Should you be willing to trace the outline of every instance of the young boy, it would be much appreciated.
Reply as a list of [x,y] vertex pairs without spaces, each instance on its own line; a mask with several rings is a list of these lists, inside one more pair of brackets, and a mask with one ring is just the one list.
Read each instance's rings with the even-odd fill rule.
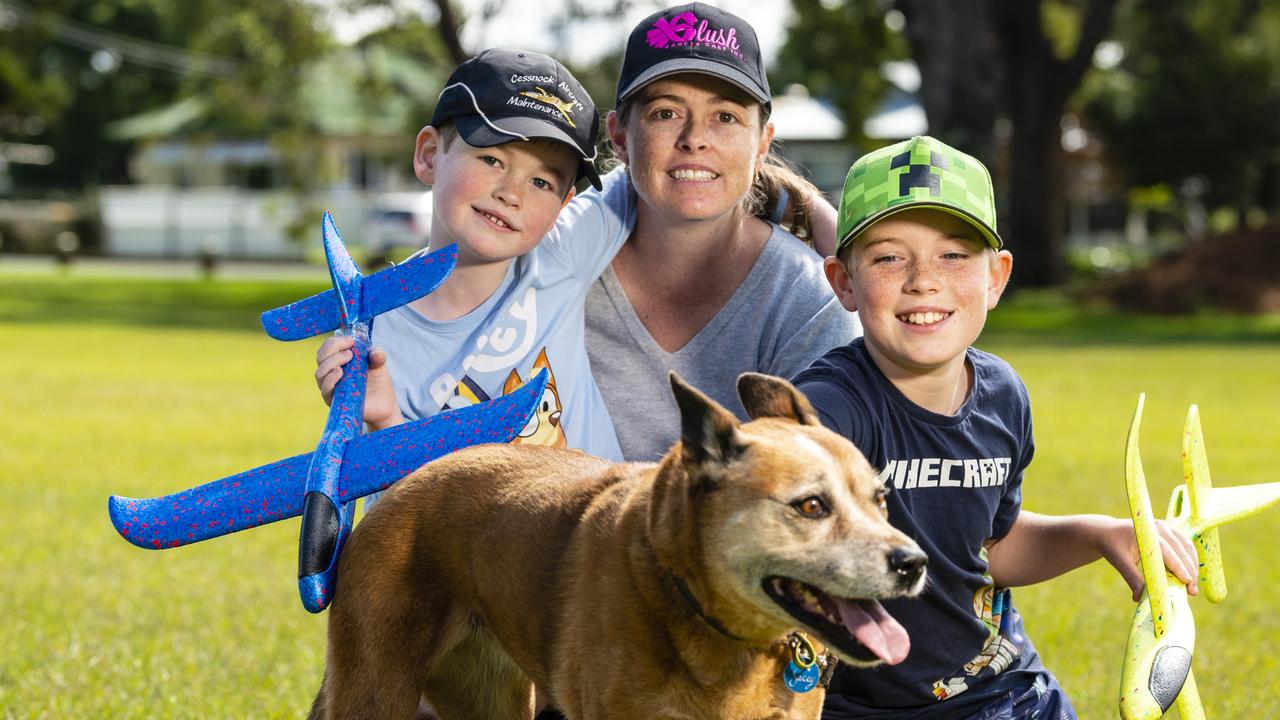
[[[444,86],[430,124],[418,134],[413,160],[416,177],[433,188],[433,216],[428,251],[456,243],[459,257],[454,272],[434,293],[379,317],[374,327],[364,419],[375,430],[502,395],[547,367],[552,377],[537,414],[515,441],[576,448],[613,460],[622,460],[611,422],[589,368],[584,341],[584,305],[586,294],[625,238],[619,217],[598,204],[566,211],[581,213],[574,220],[595,229],[600,242],[563,242],[553,223],[574,195],[575,178],[585,178],[599,190],[602,184],[593,166],[599,119],[588,93],[559,62],[539,53],[492,49],[458,66]],[[350,355],[351,338],[332,337],[319,349],[316,378],[327,403]]]
[[[883,603],[908,631],[912,651],[902,664],[864,670],[841,666],[830,685],[823,718],[1075,718],[1074,710],[1026,636],[1008,588],[1043,581],[1103,556],[1121,572],[1137,598],[1142,583],[1130,522],[1098,515],[1048,516],[1020,511],[1023,473],[1034,453],[1028,392],[1015,372],[999,358],[971,347],[1008,282],[1013,260],[996,231],[993,191],[987,169],[975,159],[930,137],[916,137],[859,158],[847,176],[838,219],[836,256],[825,260],[827,278],[846,309],[859,312],[865,336],[826,354],[794,379],[827,426],[851,439],[881,471],[887,489],[890,521],[915,539],[929,556],[929,585],[921,598]],[[1163,525],[1161,545],[1170,570],[1195,593],[1195,553],[1188,537]]]

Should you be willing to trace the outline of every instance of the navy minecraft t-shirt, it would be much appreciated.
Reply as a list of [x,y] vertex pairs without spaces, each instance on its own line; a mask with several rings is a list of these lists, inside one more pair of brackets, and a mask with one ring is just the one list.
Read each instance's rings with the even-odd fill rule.
[[824,424],[853,442],[879,470],[888,490],[889,522],[916,540],[929,557],[929,582],[919,598],[885,601],[884,608],[906,628],[912,644],[907,659],[899,665],[862,669],[841,665],[830,686],[824,717],[962,717],[1009,690],[1005,681],[998,691],[990,680],[1015,673],[1044,671],[1006,589],[995,589],[988,574],[984,541],[1006,535],[1020,511],[1022,475],[1034,452],[1030,403],[1025,386],[1009,365],[995,356],[970,347],[966,357],[974,372],[973,390],[955,416],[935,414],[911,402],[881,373],[860,339],[830,351],[792,381],[808,397]]

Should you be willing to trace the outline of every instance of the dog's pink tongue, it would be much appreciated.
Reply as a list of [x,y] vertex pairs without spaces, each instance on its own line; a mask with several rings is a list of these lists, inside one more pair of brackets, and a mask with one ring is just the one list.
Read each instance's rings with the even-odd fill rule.
[[884,662],[891,665],[900,663],[906,658],[910,648],[910,640],[904,627],[886,612],[877,601],[859,601],[855,602],[839,599],[837,603],[843,623],[848,631],[864,646]]

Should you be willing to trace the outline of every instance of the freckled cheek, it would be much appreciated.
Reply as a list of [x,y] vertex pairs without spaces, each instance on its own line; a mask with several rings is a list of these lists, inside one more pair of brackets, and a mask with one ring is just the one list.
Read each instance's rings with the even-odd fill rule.
[[560,204],[558,197],[549,200],[541,198],[529,214],[529,225],[527,234],[533,235],[540,239],[546,232],[550,230],[560,212]]
[[633,164],[651,162],[654,156],[658,154],[660,148],[668,148],[674,146],[676,139],[676,133],[664,133],[659,130],[645,128],[636,130],[628,135],[630,141],[628,145]]
[[855,297],[860,309],[872,310],[892,303],[900,293],[902,281],[888,273],[876,273],[866,268],[856,268],[855,273],[851,279]]
[[958,294],[985,299],[987,292],[988,286],[985,268],[950,268],[946,271],[945,279],[949,286],[955,288]]
[[[633,180],[640,186],[647,184],[650,178],[665,175],[661,154],[658,150],[655,143],[647,141],[639,141],[630,145],[628,153],[628,163]],[[642,186],[637,188],[643,190]]]
[[981,283],[982,277],[982,271],[970,265],[956,266],[949,266],[943,265],[940,272],[949,280],[956,283],[973,284]]
[[438,193],[437,199],[443,207],[454,207],[461,203],[465,202],[476,194],[478,183],[468,181],[467,173],[447,172],[437,178],[437,182],[432,191]]

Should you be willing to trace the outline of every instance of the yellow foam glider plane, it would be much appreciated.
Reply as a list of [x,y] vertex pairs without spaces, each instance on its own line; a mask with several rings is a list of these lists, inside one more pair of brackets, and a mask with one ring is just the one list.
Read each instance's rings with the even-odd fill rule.
[[[1145,395],[1140,395],[1126,443],[1125,471],[1128,499],[1137,539],[1146,587],[1133,616],[1122,672],[1120,713],[1123,720],[1154,720],[1162,717],[1176,702],[1181,720],[1204,720],[1205,716],[1191,667],[1196,632],[1185,586],[1165,569],[1138,446]],[[1182,455],[1185,483],[1173,489],[1165,520],[1185,530],[1195,543],[1199,561],[1199,589],[1214,604],[1227,595],[1217,526],[1260,512],[1280,500],[1280,482],[1225,488],[1212,488],[1197,406],[1191,405],[1183,431]]]

